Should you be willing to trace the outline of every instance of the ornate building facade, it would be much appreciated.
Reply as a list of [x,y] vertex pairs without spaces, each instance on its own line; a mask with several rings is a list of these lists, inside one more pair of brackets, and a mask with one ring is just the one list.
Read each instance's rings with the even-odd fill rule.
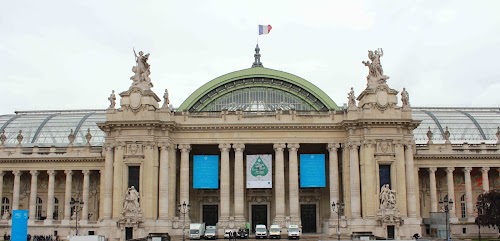
[[[356,97],[353,88],[348,94],[348,104],[341,108],[324,92],[306,80],[294,75],[263,67],[257,45],[253,67],[219,76],[200,87],[177,108],[172,108],[167,90],[162,99],[152,90],[148,60],[149,54],[138,53],[130,88],[120,93],[119,105],[113,92],[109,98],[109,107],[103,110],[29,111],[0,116],[0,197],[2,201],[0,227],[5,234],[10,232],[10,212],[17,209],[29,209],[29,232],[48,235],[56,233],[62,237],[76,234],[101,234],[112,240],[143,237],[150,233],[182,234],[182,227],[201,222],[217,226],[220,233],[229,228],[252,227],[257,224],[301,225],[303,233],[317,233],[328,236],[336,235],[339,228],[342,238],[348,238],[358,233],[370,232],[375,236],[409,240],[415,232],[423,236],[443,236],[444,227],[435,224],[443,214],[440,200],[454,200],[449,209],[452,238],[469,238],[477,233],[475,205],[479,195],[490,190],[499,189],[500,154],[499,145],[500,108],[414,108],[410,105],[408,91],[391,89],[380,62],[383,50],[369,51],[370,61],[363,62],[369,69],[366,88]],[[264,168],[269,182],[255,188],[248,178]],[[317,155],[320,164],[311,173],[306,164],[306,155]],[[202,167],[197,158],[215,156],[215,165]],[[204,188],[197,185],[211,178],[215,172],[215,186]],[[325,184],[306,185],[307,173]],[[259,167],[249,165],[251,158],[261,155]],[[344,203],[344,210],[332,209],[332,203]],[[499,231],[485,228],[482,234],[495,235]],[[188,213],[178,206],[189,203]]]

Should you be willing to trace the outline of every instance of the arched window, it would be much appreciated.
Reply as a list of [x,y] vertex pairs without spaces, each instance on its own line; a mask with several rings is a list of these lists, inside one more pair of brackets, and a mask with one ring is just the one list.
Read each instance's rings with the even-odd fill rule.
[[466,194],[462,195],[460,199],[461,211],[461,216],[462,218],[466,218],[466,208],[465,195]]
[[59,214],[59,202],[57,198],[54,198],[54,207],[53,218],[54,220],[58,220]]
[[10,201],[7,197],[3,197],[2,200],[1,207],[1,211],[0,215],[3,215],[4,211],[6,211],[10,212]]
[[43,202],[41,198],[39,197],[37,197],[36,200],[36,208],[35,215],[37,220],[40,220],[42,215],[43,206]]

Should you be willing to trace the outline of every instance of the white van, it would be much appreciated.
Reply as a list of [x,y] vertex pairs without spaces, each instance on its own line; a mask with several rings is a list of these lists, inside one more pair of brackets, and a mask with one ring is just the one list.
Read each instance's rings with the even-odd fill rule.
[[255,238],[268,238],[268,234],[266,225],[261,224],[257,224],[255,230]]
[[276,224],[274,224],[270,226],[269,231],[269,238],[275,238],[280,239],[281,237],[281,229],[280,225]]
[[201,239],[204,237],[205,231],[205,223],[192,223],[190,224],[189,239]]
[[288,239],[300,239],[300,229],[298,225],[289,225],[288,228]]

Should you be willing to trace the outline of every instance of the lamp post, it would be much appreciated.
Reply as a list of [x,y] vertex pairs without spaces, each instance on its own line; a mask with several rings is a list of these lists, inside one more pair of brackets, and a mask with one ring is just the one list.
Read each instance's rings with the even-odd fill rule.
[[447,195],[444,199],[439,201],[439,204],[443,206],[443,209],[445,213],[446,217],[445,221],[446,229],[446,240],[448,241],[450,240],[449,223],[449,219],[448,215],[450,210],[450,208],[453,204],[453,200],[452,199],[448,199]]
[[338,241],[340,241],[340,217],[343,212],[344,208],[344,205],[345,204],[338,201],[336,202],[332,202],[332,211],[337,213],[338,220],[337,225],[337,231]]
[[78,214],[81,210],[81,205],[85,203],[83,201],[75,200],[77,201],[73,200],[69,203],[74,206],[74,211],[76,216],[75,219],[75,231],[76,237],[78,234],[78,226],[79,216]]
[[185,200],[182,204],[178,204],[178,207],[179,211],[183,216],[182,236],[182,241],[185,241],[185,217],[189,212],[190,204],[186,204]]
[[480,230],[481,224],[481,217],[483,213],[484,207],[483,195],[480,195],[478,198],[478,203],[477,201],[476,206],[478,214],[477,221],[476,220],[478,227],[478,237],[479,241],[481,241],[481,234]]

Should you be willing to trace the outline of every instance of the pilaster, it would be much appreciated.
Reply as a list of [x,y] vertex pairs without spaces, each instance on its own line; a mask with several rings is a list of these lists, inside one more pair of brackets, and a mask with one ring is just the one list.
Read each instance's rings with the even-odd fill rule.
[[276,214],[273,223],[277,223],[282,224],[285,219],[285,194],[284,171],[284,155],[283,151],[286,146],[284,143],[278,143],[273,145],[275,152],[275,163],[276,165],[274,185],[275,193],[275,208]]
[[432,167],[428,169],[429,175],[430,188],[431,206],[431,212],[437,212],[438,210],[437,192],[436,181],[435,173],[437,170],[437,168],[433,167]]
[[298,158],[297,153],[300,146],[298,143],[290,143],[286,146],[289,150],[289,202],[290,218],[292,223],[300,224],[301,221],[300,216],[299,192],[298,163]]

